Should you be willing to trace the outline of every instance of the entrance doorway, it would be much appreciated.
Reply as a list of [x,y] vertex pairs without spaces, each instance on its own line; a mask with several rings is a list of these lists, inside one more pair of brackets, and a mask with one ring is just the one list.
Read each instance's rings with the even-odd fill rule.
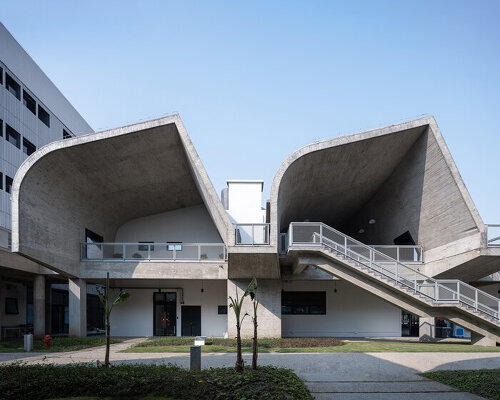
[[405,337],[419,337],[419,317],[406,311],[402,310],[401,328],[402,336]]
[[153,295],[154,309],[153,328],[154,336],[176,336],[176,322],[177,318],[176,314],[177,302],[177,292],[155,292]]
[[201,336],[201,306],[182,306],[181,310],[182,314],[181,318],[182,320],[182,336]]

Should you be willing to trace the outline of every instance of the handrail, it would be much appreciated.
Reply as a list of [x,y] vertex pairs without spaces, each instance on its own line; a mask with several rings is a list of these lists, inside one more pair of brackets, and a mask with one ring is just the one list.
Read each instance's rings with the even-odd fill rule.
[[[487,246],[490,247],[500,247],[500,224],[486,224],[486,228]],[[498,236],[493,236],[493,235],[497,235]]]
[[[292,250],[294,245],[325,246],[343,255],[352,259],[400,284],[405,286],[437,303],[457,303],[465,305],[499,320],[500,300],[459,280],[437,280],[422,273],[373,248],[323,223],[317,222],[291,222],[289,230],[289,243]],[[302,227],[314,228],[314,232],[306,231],[306,241],[297,241],[296,236],[301,233],[293,231]],[[361,248],[369,253],[364,255],[352,249]],[[341,238],[336,240],[330,236],[336,236]],[[484,300],[489,300],[487,305]],[[490,308],[493,303],[495,308]],[[424,292],[424,288],[429,289]],[[393,265],[394,269],[389,268]]]
[[269,245],[270,231],[270,223],[234,223],[235,237],[235,245],[249,245],[253,246],[260,245]]
[[206,262],[227,260],[227,250],[224,243],[193,243],[171,242],[93,242],[89,243],[83,242],[81,245],[81,252],[80,257],[82,261],[111,261],[115,262],[132,261],[201,261]]

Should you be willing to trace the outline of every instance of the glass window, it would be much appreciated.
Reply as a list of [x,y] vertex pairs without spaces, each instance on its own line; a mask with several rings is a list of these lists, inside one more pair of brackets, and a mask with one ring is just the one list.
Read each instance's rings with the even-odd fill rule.
[[[148,251],[148,247],[150,247],[152,252],[153,250],[154,252],[154,242],[150,241],[139,241],[140,244],[138,246],[138,251]],[[148,246],[149,245],[151,246]]]
[[27,90],[23,90],[23,103],[35,116],[36,114],[36,101],[25,91]]
[[73,137],[69,132],[64,129],[63,130],[63,139],[67,139]]
[[17,298],[7,298],[9,297],[5,298],[5,314],[19,314],[18,303]]
[[6,124],[6,140],[18,148],[20,148],[20,134],[13,128],[10,125]]
[[21,87],[20,86],[10,75],[6,73],[5,75],[6,79],[6,89],[19,100],[20,100]]
[[13,179],[10,177],[6,175],[5,178],[5,189],[7,193],[11,193],[12,189]]
[[43,122],[46,126],[50,128],[50,116],[48,112],[39,105],[38,106],[38,116],[39,120]]
[[23,152],[27,155],[29,156],[36,151],[36,146],[28,140],[27,139],[23,137]]
[[3,68],[0,67],[0,84],[3,84]]
[[182,242],[171,242],[167,244],[167,250],[170,251],[176,250],[177,251],[181,251],[182,249]]
[[298,314],[321,315],[326,314],[326,292],[322,291],[315,292],[282,292],[282,314]]
[[3,121],[4,120],[0,119],[0,136],[3,137]]
[[228,306],[226,305],[219,305],[218,308],[218,314],[221,315],[226,315],[228,312]]

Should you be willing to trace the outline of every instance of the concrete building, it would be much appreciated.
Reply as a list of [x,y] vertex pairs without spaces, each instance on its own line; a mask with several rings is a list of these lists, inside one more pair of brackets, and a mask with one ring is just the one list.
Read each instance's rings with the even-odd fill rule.
[[[115,307],[111,322],[113,335],[128,336],[234,336],[234,315],[228,311],[227,296],[243,291],[253,276],[258,279],[260,337],[300,336],[377,337],[416,335],[424,339],[453,333],[458,336],[470,333],[473,344],[492,345],[500,341],[499,302],[497,273],[500,269],[500,249],[493,233],[482,221],[452,159],[436,123],[432,117],[315,143],[295,151],[281,164],[272,183],[270,201],[262,207],[262,181],[230,181],[220,200],[178,115],[51,143],[34,153],[20,166],[12,188],[12,251],[38,263],[68,281],[69,335],[86,336],[88,328],[88,288],[102,283],[108,271],[113,292],[125,288],[131,292],[131,299]],[[47,313],[43,292],[35,287],[35,333],[48,331],[44,323]],[[251,321],[244,321],[243,335],[252,335]]]
[[[33,286],[37,287],[44,275],[55,275],[52,271],[42,267],[37,263],[11,252],[11,199],[13,179],[21,163],[36,151],[51,142],[93,132],[87,123],[0,22],[0,337],[26,330],[33,324],[34,312]],[[52,188],[44,188],[41,190],[52,190]]]

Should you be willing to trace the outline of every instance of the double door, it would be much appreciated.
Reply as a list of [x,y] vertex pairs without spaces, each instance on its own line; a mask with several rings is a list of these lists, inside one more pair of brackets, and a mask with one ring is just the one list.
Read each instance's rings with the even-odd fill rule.
[[176,328],[177,316],[177,292],[156,292],[154,295],[154,311],[153,328],[154,336],[176,336],[177,332]]

